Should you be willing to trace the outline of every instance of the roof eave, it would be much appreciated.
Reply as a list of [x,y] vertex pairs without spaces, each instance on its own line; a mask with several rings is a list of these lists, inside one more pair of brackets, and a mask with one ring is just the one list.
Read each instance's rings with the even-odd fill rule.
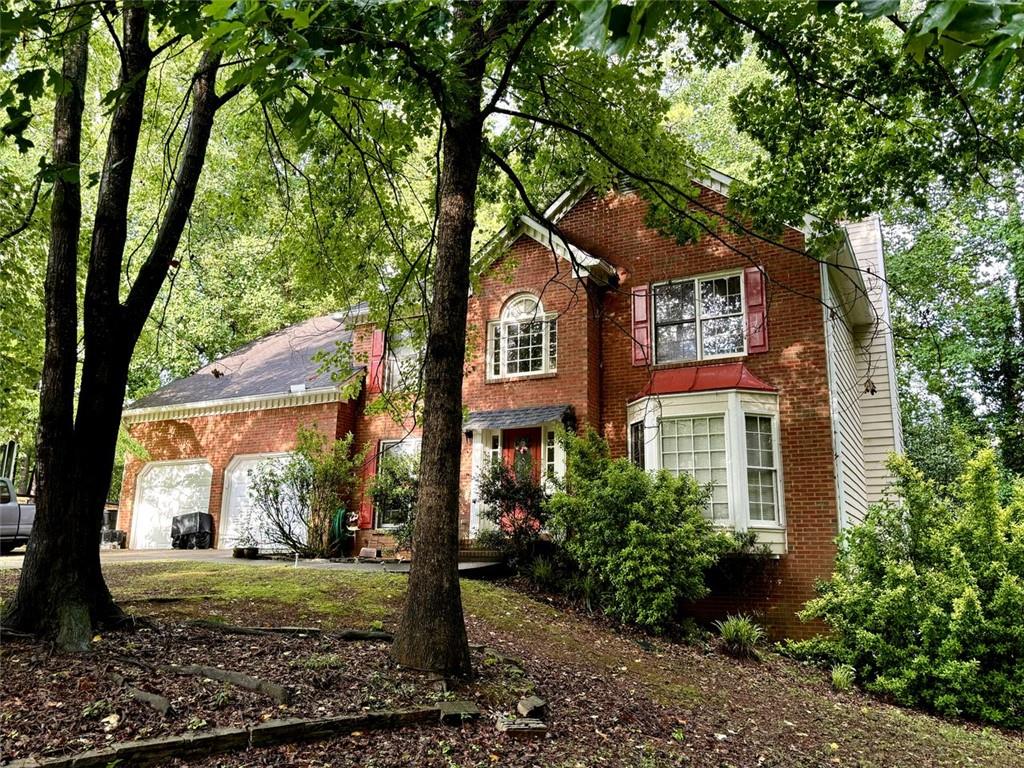
[[122,411],[122,420],[129,424],[144,421],[158,421],[167,418],[181,418],[180,413],[184,411],[197,416],[210,415],[222,409],[239,410],[261,410],[268,407],[289,407],[324,402],[334,396],[341,397],[341,385],[311,389],[305,389],[300,392],[284,392],[224,398],[202,401],[174,403],[138,408],[127,408]]

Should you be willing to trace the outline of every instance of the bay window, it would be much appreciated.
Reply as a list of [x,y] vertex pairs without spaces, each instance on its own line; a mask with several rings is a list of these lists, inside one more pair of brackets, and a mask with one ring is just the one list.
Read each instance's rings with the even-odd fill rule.
[[766,416],[745,414],[745,434],[749,517],[751,521],[775,522],[776,518],[777,499],[773,420]]
[[557,367],[557,320],[554,314],[546,314],[539,299],[529,294],[520,294],[509,301],[503,309],[500,319],[488,324],[487,363],[487,378],[521,377],[555,372]]
[[653,285],[654,349],[656,363],[679,362],[742,354],[746,351],[743,315],[742,275],[738,274],[673,281]]
[[767,544],[775,553],[785,552],[785,536],[780,449],[778,434],[778,402],[775,394],[732,390],[661,395],[638,399],[629,405],[627,411],[627,454],[634,463],[653,471],[664,470],[676,476],[686,473],[710,492],[704,515],[717,527],[738,531],[754,530],[759,543]]

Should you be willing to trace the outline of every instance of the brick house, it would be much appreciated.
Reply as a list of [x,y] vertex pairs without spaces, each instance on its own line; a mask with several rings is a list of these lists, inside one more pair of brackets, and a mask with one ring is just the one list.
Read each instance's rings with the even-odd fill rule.
[[[790,227],[775,241],[725,231],[682,246],[645,225],[646,202],[629,190],[599,195],[582,185],[564,194],[547,212],[565,239],[525,216],[506,238],[469,300],[469,346],[463,388],[466,417],[462,457],[461,538],[470,538],[484,526],[475,479],[488,460],[518,450],[531,452],[543,480],[564,472],[564,456],[555,436],[558,425],[595,427],[614,451],[652,470],[687,471],[713,490],[707,515],[722,529],[752,532],[777,555],[769,576],[701,606],[711,612],[741,604],[762,611],[777,630],[795,630],[792,616],[831,568],[837,531],[862,519],[868,505],[882,497],[886,482],[885,457],[901,448],[880,227],[876,218],[846,226],[845,235],[818,261],[803,254],[807,232]],[[184,507],[208,509],[218,522],[217,546],[231,546],[232,517],[246,502],[246,471],[264,457],[287,454],[299,425],[311,424],[331,435],[351,432],[376,457],[383,451],[416,453],[419,439],[415,426],[365,409],[389,384],[394,361],[407,353],[357,311],[288,327],[132,404],[123,416],[133,436],[147,449],[150,461],[131,460],[125,467],[120,523],[132,546],[166,546],[167,516]],[[357,397],[344,400],[337,385],[318,373],[310,354],[340,342],[350,343],[354,359],[365,364],[365,380]],[[359,511],[357,545],[387,546],[392,521],[363,494],[352,502]],[[714,172],[700,183],[700,206],[720,212],[727,201],[729,178]],[[368,478],[377,470],[373,457],[365,466]]]

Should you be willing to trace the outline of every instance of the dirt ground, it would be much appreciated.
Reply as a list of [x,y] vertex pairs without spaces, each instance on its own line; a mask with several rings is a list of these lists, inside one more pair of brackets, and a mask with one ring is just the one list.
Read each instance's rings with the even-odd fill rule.
[[[405,585],[405,576],[179,561],[108,565],[105,572],[114,595],[134,613],[151,617],[155,627],[97,637],[91,654],[70,656],[37,644],[5,639],[0,649],[0,760],[75,752],[113,742],[283,717],[310,717],[430,703],[443,698],[471,699],[481,707],[483,717],[460,727],[432,726],[354,735],[311,744],[258,749],[191,762],[202,766],[558,766],[888,766],[1024,766],[1024,736],[897,708],[859,692],[835,693],[822,672],[767,652],[761,661],[738,661],[723,655],[712,642],[681,645],[617,629],[602,621],[501,585],[463,580],[464,602],[471,641],[517,661],[513,664],[479,649],[474,652],[475,680],[447,691],[432,677],[396,668],[384,642],[345,641],[331,635],[332,629],[381,627],[394,629]],[[265,695],[199,677],[174,675],[158,669],[160,664],[205,664],[232,669],[289,686],[295,692],[289,706],[279,705]],[[497,732],[494,722],[528,692],[548,700],[550,729],[544,738],[517,741]],[[197,618],[251,625],[297,625],[323,628],[323,636],[232,635],[187,624]],[[170,698],[174,711],[166,717],[134,700],[109,678],[112,670],[135,686]],[[18,571],[0,573],[0,595],[11,596]]]

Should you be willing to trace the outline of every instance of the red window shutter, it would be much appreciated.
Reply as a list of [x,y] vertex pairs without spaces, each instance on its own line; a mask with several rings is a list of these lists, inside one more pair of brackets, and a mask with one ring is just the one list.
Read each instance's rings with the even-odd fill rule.
[[764,271],[758,267],[747,267],[744,272],[744,282],[746,313],[748,353],[762,353],[768,351],[767,313],[765,277]]
[[648,284],[641,286],[635,286],[632,290],[632,362],[633,366],[645,366],[653,363],[651,356],[650,301],[650,292]]
[[358,517],[358,528],[362,530],[373,528],[373,504],[370,492],[370,486],[376,474],[379,448],[365,461],[363,469],[363,480],[362,497]]
[[383,330],[374,330],[372,334],[367,376],[367,394],[381,393],[383,387],[385,340]]

